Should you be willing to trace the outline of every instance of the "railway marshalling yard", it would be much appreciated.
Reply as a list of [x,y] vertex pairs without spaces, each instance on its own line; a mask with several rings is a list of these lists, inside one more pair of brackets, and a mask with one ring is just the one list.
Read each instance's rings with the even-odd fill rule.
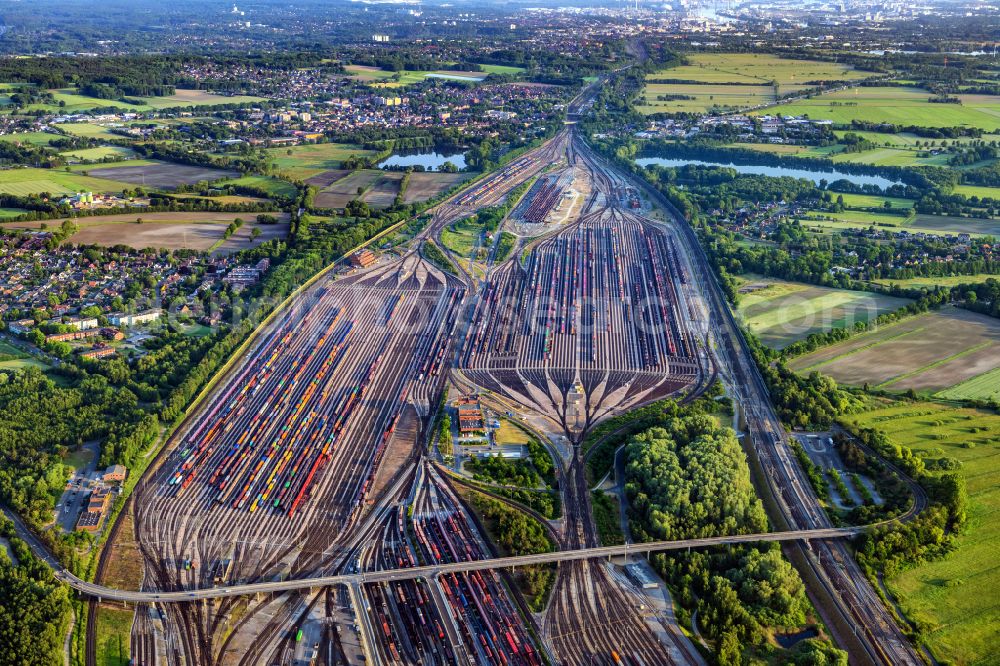
[[[564,515],[545,527],[561,550],[598,546],[580,442],[588,430],[610,416],[669,395],[696,394],[717,376],[711,335],[705,274],[680,228],[645,217],[646,203],[624,177],[600,164],[570,129],[437,206],[427,227],[395,254],[387,253],[367,268],[337,268],[316,282],[269,324],[163,451],[134,494],[135,533],[143,560],[143,591],[175,591],[481,560],[495,556],[475,515],[467,509],[433,459],[435,418],[443,389],[479,393],[498,409],[514,408],[547,437],[558,469]],[[221,664],[324,663],[631,664],[704,663],[690,641],[658,615],[640,611],[644,599],[601,560],[560,562],[547,608],[531,614],[504,571],[453,571],[425,577],[186,602],[137,604],[130,654],[140,664]],[[513,190],[540,175],[573,182],[586,199],[535,236],[519,236],[509,258],[496,262],[498,233],[474,271],[447,272],[426,260],[419,249],[454,223],[504,201]],[[792,489],[782,496],[796,528],[811,527],[808,493],[759,423],[768,421],[729,337],[722,332],[731,368],[722,378],[747,386],[748,422],[756,446],[776,448],[762,459],[775,478],[787,474]],[[514,207],[543,220],[557,196]],[[522,232],[526,226],[508,218],[502,228]]]

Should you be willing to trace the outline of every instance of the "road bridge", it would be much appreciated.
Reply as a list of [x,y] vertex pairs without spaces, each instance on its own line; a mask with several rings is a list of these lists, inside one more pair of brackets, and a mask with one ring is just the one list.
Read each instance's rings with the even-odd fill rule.
[[345,584],[394,581],[418,578],[431,578],[442,573],[461,572],[589,559],[745,543],[822,540],[854,537],[869,527],[848,527],[790,531],[651,542],[556,551],[536,554],[355,573],[174,591],[141,591],[119,590],[80,579],[67,570],[61,569],[54,572],[55,577],[85,595],[104,600],[138,603],[174,603],[248,595],[280,593]]

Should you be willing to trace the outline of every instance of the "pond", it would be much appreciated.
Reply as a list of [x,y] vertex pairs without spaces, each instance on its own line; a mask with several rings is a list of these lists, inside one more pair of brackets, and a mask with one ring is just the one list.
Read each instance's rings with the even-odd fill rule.
[[771,176],[776,177],[785,176],[808,179],[817,184],[824,179],[828,182],[843,179],[858,185],[875,185],[883,189],[901,183],[881,176],[852,174],[830,169],[815,169],[793,168],[771,165],[752,165],[657,157],[636,158],[636,163],[643,167],[655,164],[666,167],[681,167],[688,165],[726,167],[732,168],[739,173]]
[[422,166],[427,170],[437,170],[446,162],[450,162],[462,170],[466,165],[464,153],[443,154],[430,149],[421,150],[406,150],[397,152],[378,164],[379,168],[386,166],[397,167]]
[[810,627],[794,633],[779,633],[775,634],[775,639],[782,647],[787,649],[792,647],[797,643],[803,640],[819,636],[817,629]]

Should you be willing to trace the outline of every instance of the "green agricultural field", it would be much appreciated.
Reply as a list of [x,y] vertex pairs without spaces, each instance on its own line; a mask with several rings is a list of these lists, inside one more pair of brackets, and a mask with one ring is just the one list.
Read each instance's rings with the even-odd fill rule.
[[476,83],[488,74],[495,70],[503,73],[515,73],[523,69],[511,67],[483,65],[483,72],[472,72],[445,70],[430,71],[426,70],[406,70],[398,72],[383,70],[378,68],[358,65],[345,65],[345,71],[353,78],[380,87],[390,88],[401,87],[421,82],[433,75],[438,78]]
[[7,219],[11,219],[19,216],[28,212],[26,209],[14,208],[0,208],[0,221]]
[[479,64],[483,72],[490,74],[497,74],[516,75],[525,71],[525,68],[513,66],[496,65],[488,64]]
[[75,173],[82,173],[97,169],[112,169],[120,167],[127,167],[150,166],[165,163],[149,159],[134,159],[132,160],[125,160],[117,162],[110,162],[97,165],[85,165],[77,164],[68,166],[70,170]]
[[925,166],[936,166],[943,167],[948,166],[949,155],[943,152],[938,154],[921,157],[922,150],[886,147],[859,152],[835,154],[831,158],[833,162],[840,163],[847,163],[864,164],[878,166],[895,166],[902,167]]
[[[839,138],[843,138],[848,133],[859,135],[868,141],[884,147],[907,147],[911,148],[922,147],[929,142],[933,142],[935,146],[940,146],[941,141],[924,138],[911,133],[886,133],[870,131],[842,130],[834,130],[835,135]],[[963,144],[982,140],[988,143],[1000,139],[1000,134],[985,134],[980,137],[958,137],[947,140],[949,145],[957,143]]]
[[996,187],[989,187],[969,185],[961,185],[954,188],[953,193],[963,195],[967,197],[989,198],[995,200],[1000,201],[1000,188]]
[[907,226],[912,231],[920,231],[946,233],[968,233],[979,236],[986,235],[1000,237],[1000,219],[981,220],[980,219],[917,214],[914,221]]
[[746,276],[741,279],[739,317],[764,343],[773,348],[782,348],[813,333],[851,325],[858,321],[867,321],[883,313],[897,309],[906,304],[907,300],[872,293],[820,287],[768,278]]
[[345,65],[344,68],[347,74],[361,81],[378,81],[390,79],[394,76],[395,72],[393,72],[374,67],[359,65]]
[[214,94],[203,90],[176,89],[174,95],[158,97],[143,98],[144,103],[149,107],[155,109],[160,109],[176,107],[192,107],[237,104],[248,104],[266,101],[263,97],[236,95],[230,96]]
[[802,225],[812,229],[849,229],[866,228],[873,225],[885,231],[899,231],[906,230],[914,233],[919,232],[938,235],[968,233],[977,237],[992,236],[1000,236],[1000,220],[987,220],[918,214],[911,220],[899,215],[869,212],[857,210],[847,210],[838,213],[830,212],[819,212],[801,219]]
[[70,135],[88,138],[103,139],[113,138],[122,139],[127,138],[120,135],[116,135],[103,126],[91,123],[64,123],[59,125],[60,129]]
[[177,89],[174,95],[159,97],[142,98],[142,104],[132,104],[113,99],[101,99],[79,94],[77,88],[52,89],[54,103],[29,105],[25,110],[40,110],[61,113],[74,113],[91,109],[112,107],[132,111],[146,111],[176,107],[190,107],[261,102],[264,98],[249,96],[232,96],[216,95],[205,91]]
[[919,622],[923,628],[921,634],[938,660],[966,666],[986,666],[1000,663],[1000,608],[994,591],[1000,590],[1000,568],[996,564],[996,545],[1000,539],[1000,467],[997,463],[1000,452],[1000,417],[990,412],[956,408],[929,402],[892,404],[846,419],[860,425],[879,428],[898,444],[910,447],[915,453],[929,459],[948,457],[961,461],[960,473],[966,480],[969,498],[968,525],[965,531],[956,537],[956,550],[942,559],[923,563],[888,580],[888,586],[908,617]]
[[978,284],[986,281],[990,279],[1000,280],[1000,276],[987,274],[978,274],[976,275],[963,275],[928,277],[919,277],[907,279],[882,279],[875,281],[879,284],[888,286],[897,285],[907,288],[931,287],[940,286],[951,287],[962,284]]
[[342,161],[352,156],[367,157],[374,155],[375,151],[367,150],[357,145],[333,143],[319,143],[267,149],[272,157],[277,168],[282,172],[293,178],[305,179],[325,171],[338,169]]
[[[704,53],[687,55],[690,64],[658,72],[651,78],[669,78],[707,83],[759,83],[769,85],[776,81],[783,94],[797,87],[812,87],[815,82],[852,81],[869,77],[872,73],[857,71],[848,65],[819,61],[780,58],[774,55],[749,53],[729,54]],[[785,91],[786,86],[792,87]]]
[[822,146],[803,146],[792,144],[746,143],[733,143],[732,146],[736,148],[749,149],[772,154],[783,155],[790,155],[811,158],[828,158],[842,149],[840,145]]
[[61,138],[60,135],[48,132],[23,132],[4,135],[0,135],[0,141],[11,142],[22,144],[28,144],[38,146],[46,146],[50,144],[52,140]]
[[124,183],[108,179],[88,177],[78,173],[52,169],[19,168],[15,169],[0,170],[0,193],[24,196],[46,192],[55,195],[70,194],[80,191],[109,192],[118,192],[130,186]]
[[[120,109],[135,111],[144,111],[150,108],[145,105],[136,105],[109,99],[101,99],[78,94],[77,90],[73,88],[51,90],[56,104],[35,104],[26,108],[33,110],[43,110],[61,113],[73,113],[91,109],[113,107]],[[64,103],[61,107],[60,102]]]
[[1000,368],[994,369],[936,394],[939,398],[963,400],[969,399],[976,400],[983,400],[1000,399]]
[[[672,84],[648,83],[644,89],[644,102],[637,107],[639,111],[646,114],[659,113],[704,112],[714,107],[741,108],[770,104],[775,101],[773,86],[692,84]],[[670,94],[684,95],[694,99],[686,99],[663,101],[657,99],[658,96]]]
[[834,192],[834,196],[843,196],[844,205],[850,208],[883,208],[887,200],[891,204],[892,208],[901,209],[912,208],[914,202],[909,199],[897,198],[872,195],[849,193],[838,194]]
[[[704,112],[714,107],[747,108],[774,103],[779,96],[812,86],[819,82],[848,81],[865,78],[871,74],[853,70],[850,66],[819,61],[787,59],[768,54],[692,54],[688,56],[690,64],[661,70],[647,76],[650,81],[644,89],[644,102],[637,108],[643,113]],[[693,99],[657,100],[660,95],[685,95]],[[660,79],[672,79],[690,83],[668,84],[651,82]]]
[[294,198],[298,192],[294,185],[286,181],[268,176],[254,175],[249,175],[227,181],[225,184],[231,184],[240,185],[258,188],[263,190],[272,196],[279,196],[289,198]]
[[135,152],[128,148],[116,146],[102,146],[95,148],[73,150],[60,153],[63,156],[72,159],[87,161],[93,161],[102,160],[108,158],[129,159],[135,156]]
[[991,132],[1000,129],[1000,97],[977,95],[960,95],[963,104],[942,104],[929,102],[930,92],[919,88],[895,87],[858,87],[817,96],[780,105],[765,112],[786,115],[806,115],[814,119],[827,119],[840,124],[848,124],[854,120],[934,127],[970,126]]

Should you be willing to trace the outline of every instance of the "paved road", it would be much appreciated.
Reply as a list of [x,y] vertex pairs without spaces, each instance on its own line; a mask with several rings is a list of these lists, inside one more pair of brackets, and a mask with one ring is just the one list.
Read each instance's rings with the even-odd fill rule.
[[793,531],[717,537],[576,549],[537,554],[369,572],[299,579],[167,592],[149,592],[120,590],[84,581],[64,569],[55,570],[55,577],[87,596],[113,601],[166,603],[301,590],[343,584],[391,581],[418,578],[431,578],[441,573],[493,569],[565,561],[612,557],[633,554],[751,542],[770,542],[835,539],[855,536],[869,528],[863,527],[852,527]]

